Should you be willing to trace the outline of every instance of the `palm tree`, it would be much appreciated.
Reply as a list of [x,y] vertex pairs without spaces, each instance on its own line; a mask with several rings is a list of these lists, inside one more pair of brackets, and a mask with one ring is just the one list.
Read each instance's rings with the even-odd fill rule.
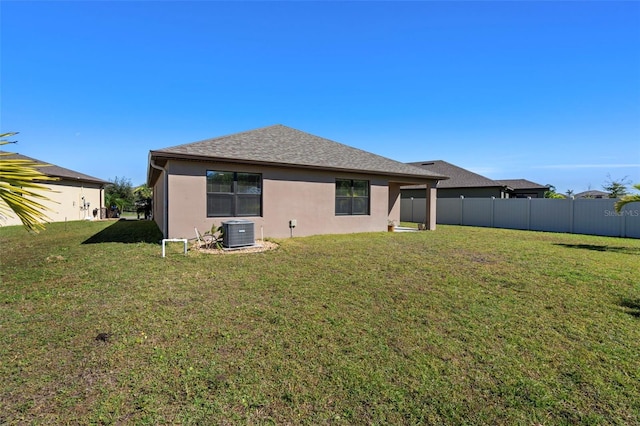
[[152,198],[153,191],[154,190],[146,185],[148,184],[143,184],[133,189],[133,193],[137,200],[144,200]]
[[[627,204],[634,202],[640,202],[640,194],[628,194],[624,196],[621,199],[616,202],[614,207],[617,213],[620,213],[621,209]],[[640,183],[632,186],[635,188],[640,191]]]
[[[26,159],[10,158],[16,154],[2,151],[0,155],[0,218],[6,217],[6,215],[12,212],[17,216],[28,230],[35,232],[45,228],[43,222],[50,220],[44,212],[52,210],[38,201],[52,201],[47,197],[39,192],[46,191],[51,191],[51,189],[39,183],[45,181],[55,181],[59,178],[47,176],[38,169],[42,164]],[[17,132],[0,134],[0,146],[13,143],[3,138],[14,136]]]
[[107,217],[114,217],[115,213],[112,209],[115,206],[120,213],[124,212],[124,209],[127,203],[126,201],[117,194],[113,193],[109,193],[105,192],[105,204],[108,210],[107,213]]
[[147,219],[150,217],[152,206],[153,189],[146,184],[143,184],[133,189],[133,193],[135,198],[136,211],[139,219],[141,214],[144,214],[144,218]]

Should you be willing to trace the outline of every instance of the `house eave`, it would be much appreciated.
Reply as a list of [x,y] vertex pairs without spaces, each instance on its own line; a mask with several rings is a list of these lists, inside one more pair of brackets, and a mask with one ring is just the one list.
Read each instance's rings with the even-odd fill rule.
[[[410,174],[376,170],[361,169],[324,166],[305,164],[295,164],[279,162],[261,161],[246,159],[221,157],[186,154],[169,153],[160,151],[150,151],[149,157],[149,161],[165,160],[163,164],[172,159],[205,162],[220,162],[236,164],[247,164],[260,166],[279,167],[295,169],[320,170],[347,173],[357,173],[397,178],[399,182],[405,184],[425,184],[429,182],[449,179],[445,176],[433,175]],[[149,166],[148,177],[148,181],[150,185],[153,180],[153,172]]]
[[[47,176],[58,179],[52,182],[59,182],[63,181],[72,182],[85,183],[96,184],[103,188],[112,182],[105,181],[98,179],[91,179],[75,176],[65,176],[53,174],[47,174]],[[49,183],[52,181],[43,181],[41,183]]]

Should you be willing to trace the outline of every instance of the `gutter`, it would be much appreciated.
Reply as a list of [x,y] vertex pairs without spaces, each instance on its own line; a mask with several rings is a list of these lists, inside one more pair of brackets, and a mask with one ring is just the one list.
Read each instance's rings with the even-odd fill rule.
[[162,232],[164,238],[168,238],[168,190],[169,192],[168,183],[168,176],[167,172],[165,168],[156,164],[150,154],[149,165],[156,170],[160,170],[163,176],[164,182],[163,181],[164,189],[164,194],[162,206],[163,211],[163,215]]

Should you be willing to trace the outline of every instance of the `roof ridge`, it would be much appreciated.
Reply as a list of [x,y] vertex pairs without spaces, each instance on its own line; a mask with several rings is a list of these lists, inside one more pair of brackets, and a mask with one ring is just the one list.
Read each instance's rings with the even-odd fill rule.
[[409,164],[438,173],[448,175],[450,180],[445,183],[443,183],[441,187],[457,187],[457,185],[465,186],[471,183],[470,180],[476,186],[482,186],[486,187],[493,186],[504,186],[504,185],[493,179],[443,160],[427,160],[423,161],[407,163]]
[[230,133],[223,135],[199,140],[180,144],[167,147],[150,151],[161,151],[170,150],[181,147],[200,143],[218,140],[233,136],[236,136],[266,129],[280,126],[287,127],[281,124],[275,124],[238,132]]

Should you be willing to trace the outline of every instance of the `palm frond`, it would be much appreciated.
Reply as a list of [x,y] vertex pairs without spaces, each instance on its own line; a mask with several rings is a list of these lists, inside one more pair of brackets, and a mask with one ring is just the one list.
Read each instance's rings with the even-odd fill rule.
[[[625,205],[635,202],[640,202],[640,194],[629,194],[624,196],[619,200],[615,203],[614,207],[616,212],[619,213]],[[635,184],[634,187],[638,190],[640,190],[640,182],[639,184]]]
[[[52,190],[40,182],[55,181],[59,179],[47,175],[38,169],[48,166],[26,159],[7,158],[15,153],[4,152],[0,154],[0,215],[5,216],[13,212],[28,230],[37,232],[45,227],[43,223],[50,220],[45,212],[52,210],[39,201],[52,201],[42,192],[51,192]],[[12,142],[5,140],[0,140],[0,145],[5,145]],[[2,138],[14,135],[15,133],[0,134]]]

